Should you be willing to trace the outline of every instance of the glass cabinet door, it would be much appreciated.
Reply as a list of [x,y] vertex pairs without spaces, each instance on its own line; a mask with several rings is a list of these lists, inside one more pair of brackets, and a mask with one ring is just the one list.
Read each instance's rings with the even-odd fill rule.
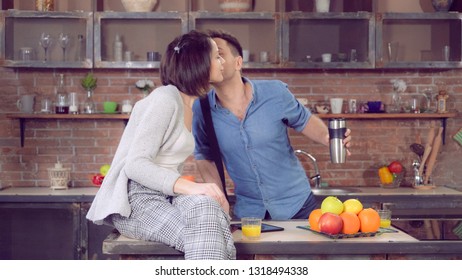
[[458,13],[385,13],[383,14],[377,14],[376,61],[377,59],[377,67],[390,68],[455,68],[460,67],[461,57],[461,20]]
[[223,30],[232,34],[240,41],[242,48],[248,52],[250,58],[244,60],[244,68],[275,68],[280,67],[281,49],[281,28],[280,13],[266,12],[224,13],[214,12],[216,13],[204,12],[190,12],[190,29],[195,29],[205,31],[212,29],[216,29]]
[[4,41],[2,43],[2,66],[11,67],[29,67],[52,68],[60,67],[73,68],[91,68],[93,59],[93,42],[92,38],[93,30],[93,13],[80,11],[72,12],[39,12],[15,10],[2,11],[2,23],[3,27],[0,32],[3,32],[2,37]]
[[[95,62],[95,68],[158,68],[160,65],[160,59],[167,46],[173,39],[179,35],[187,32],[187,13],[183,12],[152,12],[148,13],[126,12],[99,12],[95,14],[94,52]],[[121,42],[122,51],[114,48],[117,37]]]
[[372,14],[367,12],[351,13],[310,13],[293,12],[284,14],[283,29],[283,47],[284,45],[283,58],[284,66],[296,68],[374,68],[374,45],[375,29],[374,20]]

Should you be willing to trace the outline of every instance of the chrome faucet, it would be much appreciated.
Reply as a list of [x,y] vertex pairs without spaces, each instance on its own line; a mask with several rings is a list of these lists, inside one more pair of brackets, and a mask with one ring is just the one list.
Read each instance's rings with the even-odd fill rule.
[[321,186],[321,175],[320,175],[318,166],[317,161],[314,156],[302,150],[296,150],[294,152],[296,155],[300,154],[305,156],[312,161],[314,167],[315,175],[310,177],[309,179],[312,180],[314,180],[315,183],[314,188],[320,188]]

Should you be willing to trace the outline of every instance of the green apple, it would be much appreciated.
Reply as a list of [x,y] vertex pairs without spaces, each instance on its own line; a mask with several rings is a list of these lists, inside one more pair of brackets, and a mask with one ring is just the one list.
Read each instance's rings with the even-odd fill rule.
[[336,197],[332,196],[328,196],[322,201],[321,205],[321,209],[322,213],[330,212],[338,215],[342,213],[344,209],[344,206],[342,202]]
[[110,168],[110,165],[108,164],[104,164],[106,165],[102,165],[100,168],[100,174],[104,176],[106,176]]

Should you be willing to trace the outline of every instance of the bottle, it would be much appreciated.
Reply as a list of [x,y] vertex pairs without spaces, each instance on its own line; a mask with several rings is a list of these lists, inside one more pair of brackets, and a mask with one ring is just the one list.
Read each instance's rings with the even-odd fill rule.
[[346,126],[346,122],[344,118],[333,118],[328,121],[329,136],[330,156],[332,163],[345,163],[346,159],[346,149],[343,143],[343,139],[345,138]]
[[60,77],[58,82],[56,94],[55,113],[58,114],[68,114],[69,110],[68,95],[66,91],[65,86],[64,74],[60,74]]
[[78,37],[77,47],[76,56],[76,61],[84,61],[85,59],[85,50],[86,52],[84,37],[82,34],[79,34]]
[[119,34],[116,34],[114,43],[114,47],[113,52],[114,50],[114,61],[122,61],[123,59],[123,45]]

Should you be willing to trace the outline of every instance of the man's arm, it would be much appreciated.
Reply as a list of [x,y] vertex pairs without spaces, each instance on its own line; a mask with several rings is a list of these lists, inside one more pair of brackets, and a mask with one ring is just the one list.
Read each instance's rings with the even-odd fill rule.
[[224,186],[222,186],[222,183],[216,166],[214,162],[209,160],[196,160],[196,164],[201,175],[205,183],[206,182],[210,183],[214,183],[219,186],[221,186],[224,190]]
[[[222,183],[216,166],[214,162],[209,160],[196,160],[196,164],[201,175],[204,181],[205,182],[210,183],[214,183],[218,186],[222,188],[221,189],[225,194],[225,187],[227,186],[222,186]],[[226,212],[229,213],[229,202],[225,201],[222,205]]]
[[329,134],[327,126],[325,124],[320,118],[313,114],[309,119],[308,122],[305,127],[302,131],[302,134],[306,136],[316,142],[324,145],[327,146],[329,145]]
[[[325,124],[320,118],[315,115],[311,115],[310,119],[309,119],[307,124],[303,130],[302,129],[302,134],[313,140],[318,143],[328,146],[329,144],[329,133],[328,128]],[[351,130],[347,128],[345,135],[346,136],[343,141],[346,147],[349,148],[351,144]],[[351,155],[350,151],[347,148],[347,155]]]

